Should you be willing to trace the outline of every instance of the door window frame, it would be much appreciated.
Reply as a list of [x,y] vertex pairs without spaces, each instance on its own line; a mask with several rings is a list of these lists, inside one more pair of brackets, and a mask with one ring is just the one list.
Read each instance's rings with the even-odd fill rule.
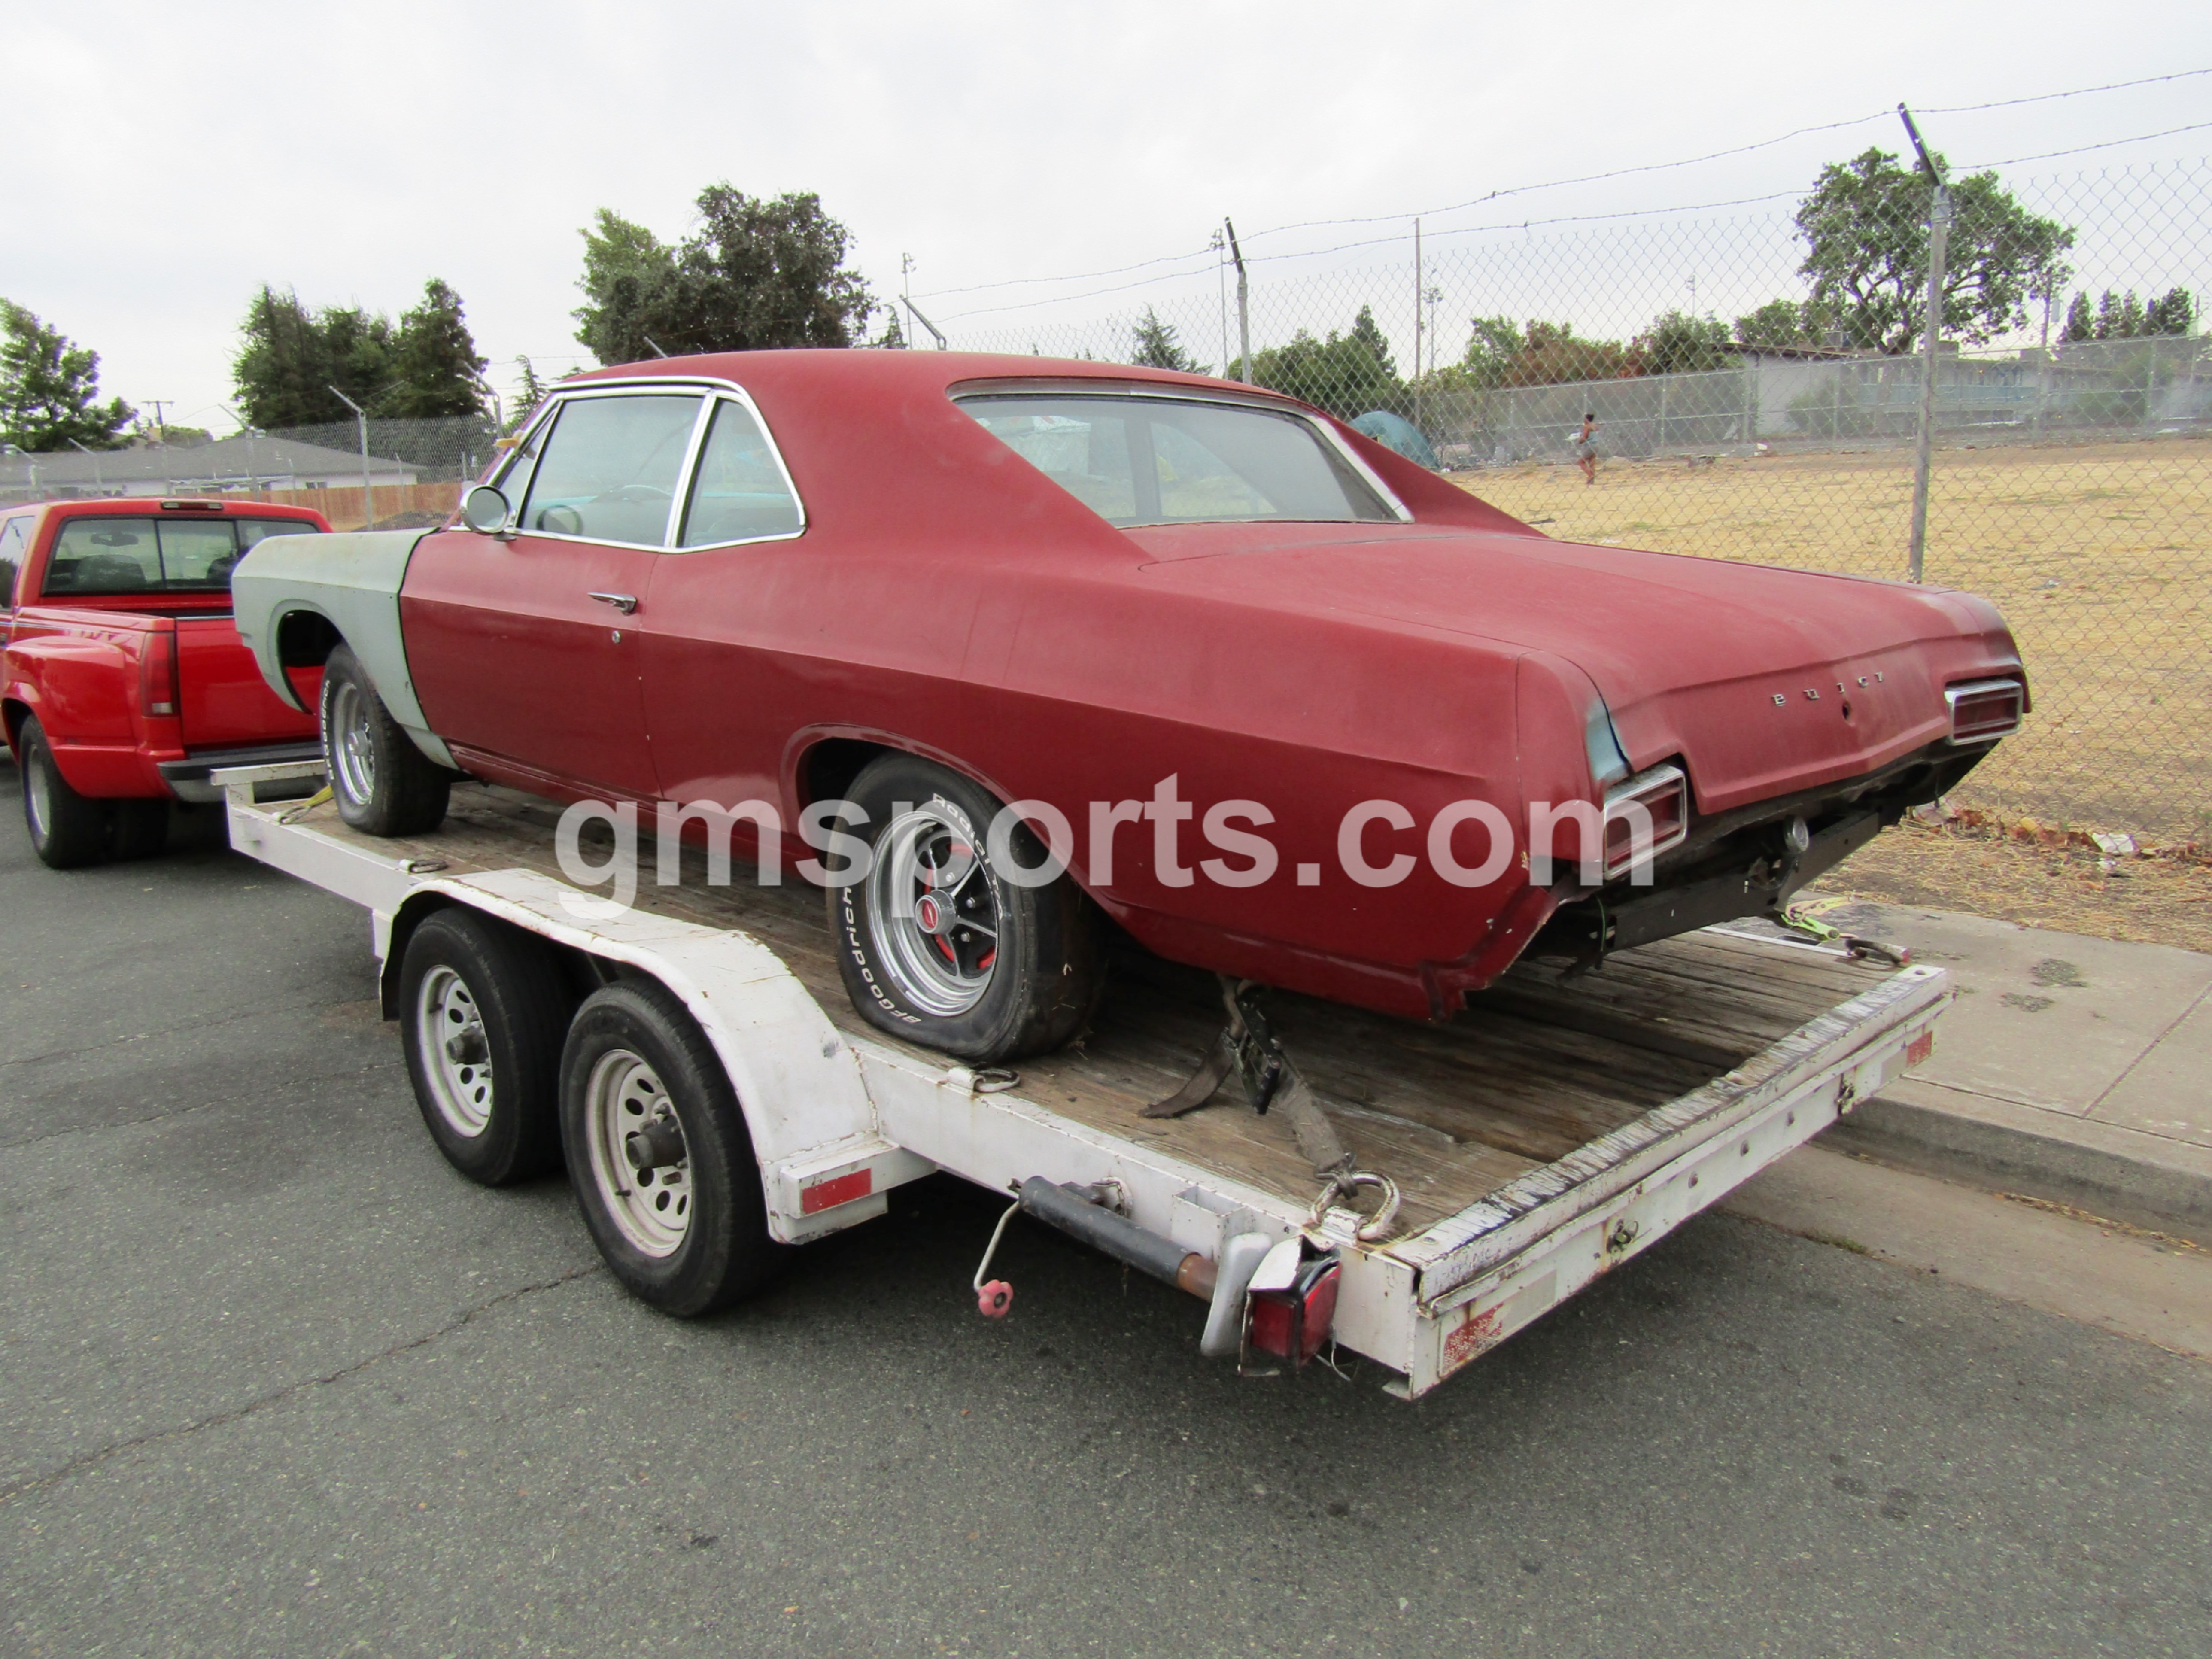
[[[514,456],[495,477],[495,485],[509,501],[506,531],[535,538],[688,555],[719,548],[796,538],[805,532],[809,521],[806,507],[772,430],[758,404],[741,385],[719,377],[629,377],[556,392],[519,436]],[[518,522],[554,422],[568,404],[589,399],[669,393],[695,393],[701,400],[682,459],[668,520],[658,544],[614,542],[598,538],[523,528]],[[735,402],[745,410],[761,434],[777,474],[797,510],[798,524],[795,529],[688,547],[675,544],[716,410],[721,401]],[[534,441],[540,446],[536,454],[522,454]]]

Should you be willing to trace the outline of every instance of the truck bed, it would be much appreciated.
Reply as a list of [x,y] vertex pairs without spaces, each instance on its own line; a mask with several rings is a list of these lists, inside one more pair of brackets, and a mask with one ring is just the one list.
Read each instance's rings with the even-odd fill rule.
[[[1705,1086],[1885,980],[1890,970],[1744,931],[1709,929],[1621,953],[1566,984],[1555,967],[1522,963],[1448,1024],[1413,1022],[1285,994],[1273,1002],[1275,1026],[1362,1169],[1389,1176],[1402,1193],[1401,1235],[1417,1235]],[[1215,981],[1131,949],[1119,957],[1092,1030],[1071,1048],[1019,1063],[1021,1097],[1095,1129],[1145,1145],[1302,1206],[1317,1185],[1281,1122],[1254,1115],[1229,1085],[1212,1106],[1175,1120],[1143,1119],[1141,1107],[1175,1091],[1203,1057],[1223,1020]],[[741,860],[731,885],[708,886],[704,856],[688,848],[682,885],[654,886],[647,843],[636,908],[753,936],[775,951],[847,1034],[941,1068],[943,1054],[901,1043],[862,1020],[844,993],[821,892],[792,877],[779,887],[756,886]],[[375,840],[347,829],[326,804],[292,821],[383,856],[412,857],[453,877],[519,867],[559,878],[552,842],[559,808],[504,788],[471,784],[455,788],[448,817],[438,831],[406,840]],[[597,856],[611,843],[586,834],[583,844]]]

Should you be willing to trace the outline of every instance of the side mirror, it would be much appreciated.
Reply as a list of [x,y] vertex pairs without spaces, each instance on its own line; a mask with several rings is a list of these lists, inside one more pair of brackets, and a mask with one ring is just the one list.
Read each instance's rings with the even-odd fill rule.
[[462,502],[460,517],[468,528],[479,533],[496,535],[505,529],[511,512],[510,506],[501,491],[490,485],[477,485],[468,491]]

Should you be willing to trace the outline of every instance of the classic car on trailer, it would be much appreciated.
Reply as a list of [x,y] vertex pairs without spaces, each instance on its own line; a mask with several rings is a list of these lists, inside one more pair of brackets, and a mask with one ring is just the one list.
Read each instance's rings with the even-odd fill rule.
[[[235,574],[238,624],[280,697],[302,669],[322,669],[320,719],[338,810],[354,829],[403,836],[435,825],[462,775],[557,799],[754,809],[732,827],[763,863],[845,847],[820,866],[846,989],[878,1028],[981,1063],[1052,1048],[1083,1029],[1103,984],[1103,915],[1170,961],[1384,1012],[1442,1018],[1528,953],[1580,962],[1775,906],[1911,808],[1951,787],[2021,720],[2027,688],[2014,641],[1992,606],[1954,592],[1553,540],[1305,405],[1243,385],[1115,365],[941,353],[800,351],[705,356],[605,369],[565,381],[448,528],[264,542]],[[1021,822],[996,858],[981,854],[1009,803]]]

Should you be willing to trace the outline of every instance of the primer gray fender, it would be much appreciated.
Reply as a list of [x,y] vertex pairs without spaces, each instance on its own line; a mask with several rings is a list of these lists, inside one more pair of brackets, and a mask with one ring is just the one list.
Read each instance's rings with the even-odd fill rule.
[[235,625],[271,689],[290,706],[301,707],[276,657],[278,625],[288,617],[306,611],[331,623],[364,666],[386,708],[422,752],[443,767],[456,767],[444,743],[428,729],[410,678],[400,619],[399,596],[412,553],[428,529],[265,538],[244,556],[234,571],[231,586]]

